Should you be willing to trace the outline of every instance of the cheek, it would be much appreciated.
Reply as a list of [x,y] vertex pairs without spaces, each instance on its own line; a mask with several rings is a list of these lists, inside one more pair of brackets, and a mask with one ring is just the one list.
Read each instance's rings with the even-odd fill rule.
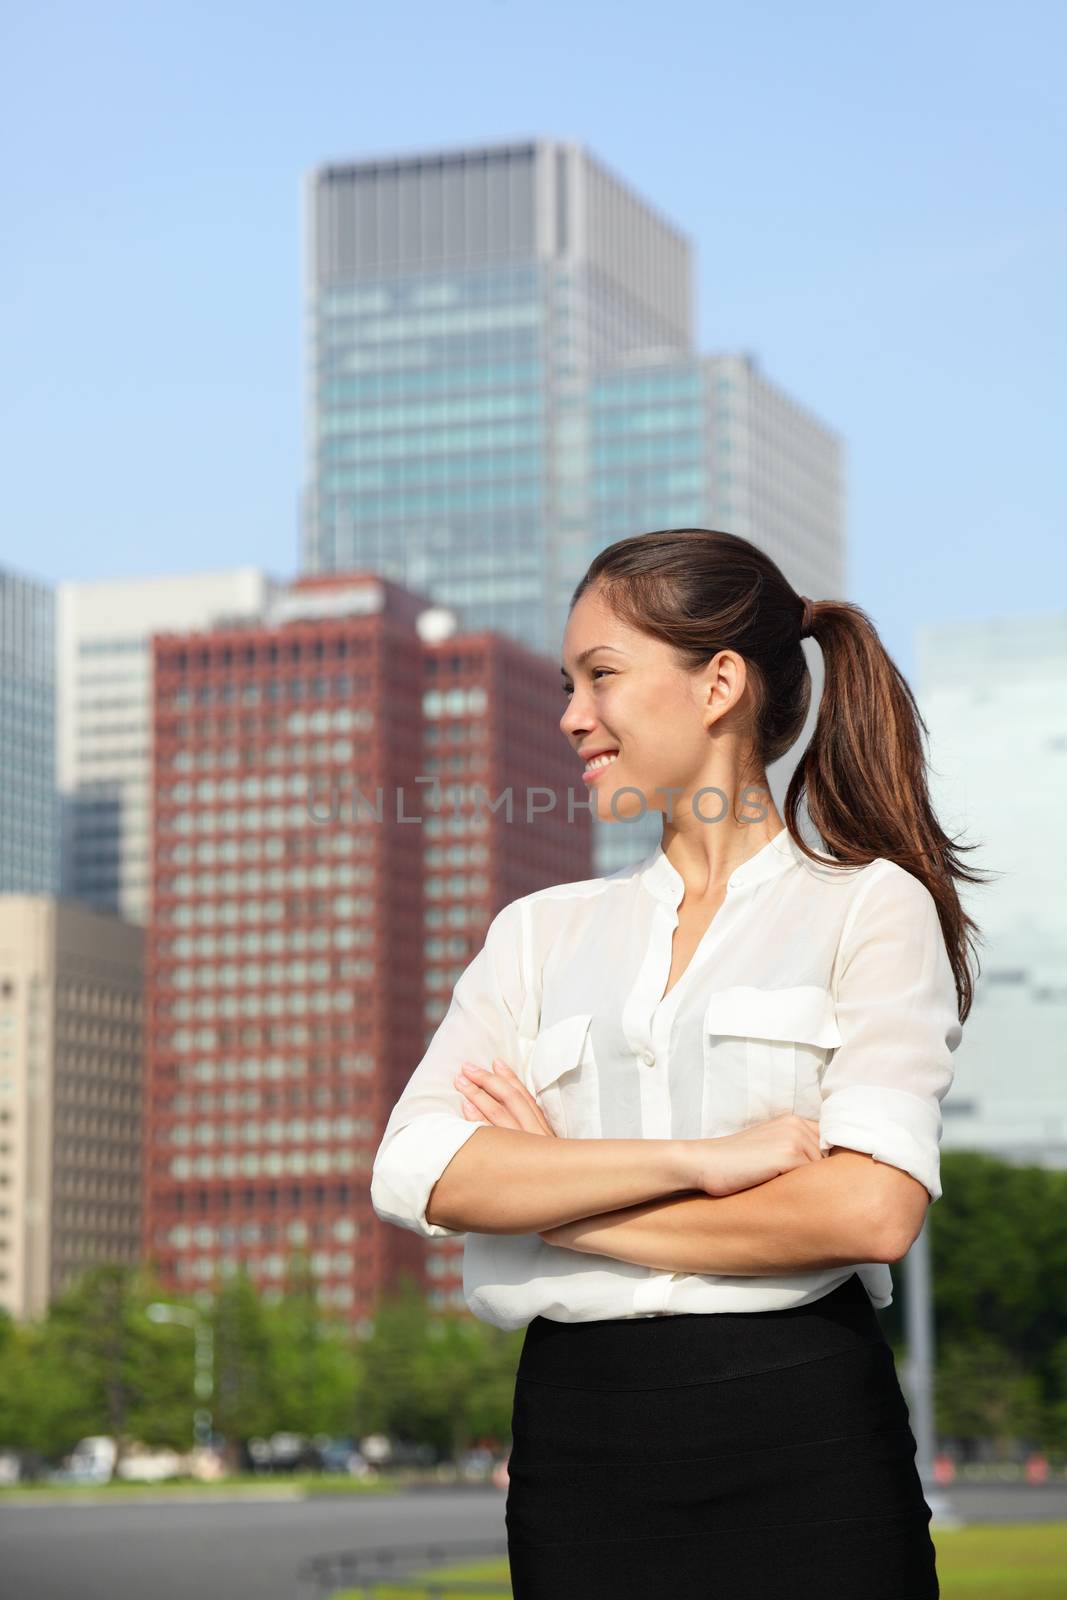
[[626,722],[634,731],[633,749],[655,760],[657,764],[687,765],[705,753],[705,742],[700,718],[689,700],[668,688],[659,693],[642,694],[639,705],[627,707]]

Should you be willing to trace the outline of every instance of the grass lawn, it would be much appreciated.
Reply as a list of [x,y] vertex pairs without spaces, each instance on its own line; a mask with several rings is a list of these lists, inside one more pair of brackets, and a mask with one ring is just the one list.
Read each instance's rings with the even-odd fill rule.
[[1067,1593],[1067,1522],[1008,1525],[973,1525],[934,1533],[943,1600],[1061,1600]]
[[[1046,1524],[976,1525],[934,1533],[942,1600],[1063,1600],[1067,1593],[1067,1523]],[[506,1560],[435,1569],[434,1577],[451,1579],[500,1580],[502,1598],[510,1592],[507,1582],[508,1570]],[[385,1586],[375,1591],[376,1600],[412,1600],[412,1592]],[[362,1600],[368,1591],[361,1589],[339,1591],[334,1600]],[[448,1600],[479,1600],[479,1596],[458,1591]]]
[[288,1496],[309,1491],[319,1494],[355,1495],[397,1493],[397,1481],[385,1478],[359,1479],[340,1474],[332,1475],[296,1473],[280,1474],[234,1474],[218,1480],[201,1481],[185,1478],[154,1483],[143,1483],[117,1479],[105,1484],[54,1484],[42,1482],[0,1486],[0,1506],[7,1498],[16,1503],[27,1498],[67,1500],[105,1496],[120,1499],[144,1496],[202,1497],[217,1492],[223,1497],[243,1493]]

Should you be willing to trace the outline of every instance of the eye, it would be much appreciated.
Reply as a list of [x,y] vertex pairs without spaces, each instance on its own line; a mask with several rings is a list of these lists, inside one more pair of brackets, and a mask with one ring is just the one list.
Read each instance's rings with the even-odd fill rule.
[[[607,673],[614,676],[613,669],[596,668],[592,670],[591,675],[594,681],[596,680],[598,673]],[[562,685],[562,692],[565,696],[569,696],[573,691],[573,686],[568,684]]]

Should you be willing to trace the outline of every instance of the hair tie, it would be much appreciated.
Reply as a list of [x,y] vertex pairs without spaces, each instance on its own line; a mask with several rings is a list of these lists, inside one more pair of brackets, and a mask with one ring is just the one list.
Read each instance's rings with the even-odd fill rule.
[[807,596],[800,596],[804,604],[804,610],[801,625],[800,638],[802,639],[811,635],[813,619],[813,603]]

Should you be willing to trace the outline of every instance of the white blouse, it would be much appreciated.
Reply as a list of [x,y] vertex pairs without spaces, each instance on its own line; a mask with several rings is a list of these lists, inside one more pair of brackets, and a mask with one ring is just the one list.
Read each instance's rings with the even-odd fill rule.
[[[431,1238],[462,1232],[425,1220],[429,1193],[455,1153],[485,1122],[465,1119],[454,1079],[464,1058],[486,1068],[498,1056],[521,1076],[559,1137],[683,1139],[731,1134],[788,1111],[819,1122],[821,1150],[844,1145],[907,1171],[939,1198],[940,1105],[953,1079],[952,1053],[961,1041],[955,985],[934,899],[924,884],[891,860],[879,858],[862,867],[821,866],[806,859],[784,829],[731,875],[726,896],[685,970],[664,999],[684,882],[659,845],[644,859],[607,876],[546,887],[509,903],[491,921],[483,947],[459,977],[446,1014],[391,1113],[373,1163],[370,1196],[377,1217]],[[761,1276],[668,1272],[551,1244],[538,1235],[466,1233],[463,1263],[464,1298],[476,1316],[505,1330],[523,1327],[536,1315],[564,1322],[632,1316],[787,1308],[820,1298],[857,1270],[877,1308],[892,1303],[892,1275],[884,1262]]]

